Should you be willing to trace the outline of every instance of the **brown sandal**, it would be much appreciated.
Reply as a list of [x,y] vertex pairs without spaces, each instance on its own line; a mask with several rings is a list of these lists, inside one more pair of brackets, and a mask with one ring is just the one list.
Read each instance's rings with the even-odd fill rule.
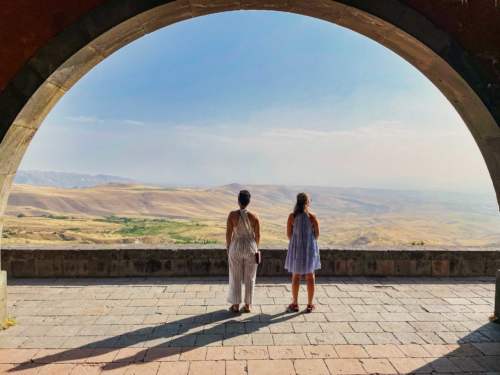
[[233,304],[231,307],[230,305],[229,311],[236,314],[240,313],[239,307],[234,306]]
[[287,307],[286,311],[290,313],[295,312],[299,312],[299,308],[298,304],[291,304]]
[[251,312],[250,308],[246,305],[242,307],[239,311],[242,313],[249,313]]
[[305,311],[306,313],[310,313],[316,309],[315,305],[313,304],[308,304]]

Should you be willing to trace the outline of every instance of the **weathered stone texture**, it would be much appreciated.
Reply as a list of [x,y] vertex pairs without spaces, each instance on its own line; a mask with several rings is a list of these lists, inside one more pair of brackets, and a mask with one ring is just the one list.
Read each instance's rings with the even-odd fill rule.
[[[85,249],[81,250],[69,249],[46,250],[42,249],[2,249],[2,268],[7,271],[10,277],[118,277],[141,276],[227,276],[227,256],[225,250],[211,249],[185,249],[181,250],[163,249]],[[436,277],[459,276],[494,276],[497,270],[486,265],[500,263],[500,251],[465,251],[403,250],[399,251],[363,250],[321,250],[322,269],[317,272],[319,276],[432,276]],[[285,250],[263,250],[263,262],[258,271],[260,276],[284,276],[289,274],[284,268]]]
[[[487,322],[493,307],[493,278],[417,278],[318,278],[316,286],[316,312],[291,314],[283,313],[290,299],[290,282],[288,278],[259,278],[255,290],[251,313],[234,315],[227,310],[228,278],[166,278],[63,280],[58,279],[12,280],[8,291],[17,325],[0,333],[0,373],[61,374],[99,374],[252,375],[423,374],[497,374],[500,367],[500,326]],[[306,307],[305,287],[299,294],[300,308]]]

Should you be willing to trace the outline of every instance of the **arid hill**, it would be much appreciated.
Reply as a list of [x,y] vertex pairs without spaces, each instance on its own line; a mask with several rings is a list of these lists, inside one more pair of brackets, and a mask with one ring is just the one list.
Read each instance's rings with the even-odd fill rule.
[[[137,185],[113,184],[84,188],[69,189],[15,184],[9,200],[3,243],[9,245],[19,244],[142,243],[222,244],[224,240],[224,228],[227,212],[236,207],[236,194],[243,186],[235,184],[212,188],[171,188]],[[303,190],[309,192],[312,198],[312,208],[320,216],[322,229],[321,246],[336,247],[412,247],[417,246],[455,248],[472,247],[483,248],[500,246],[500,221],[494,199],[485,196],[454,193],[401,191],[351,188],[301,187],[266,185],[244,186],[252,192],[251,208],[261,216],[263,231],[263,246],[284,246],[286,242],[284,231],[287,215],[291,211],[296,193]]]

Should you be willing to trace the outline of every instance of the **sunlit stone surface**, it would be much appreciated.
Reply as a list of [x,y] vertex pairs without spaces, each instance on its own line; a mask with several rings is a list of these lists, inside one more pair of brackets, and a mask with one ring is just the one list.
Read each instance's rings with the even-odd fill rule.
[[[286,279],[260,279],[256,289],[256,299],[252,313],[235,316],[226,311],[226,281],[220,278],[190,279],[159,278],[155,279],[83,279],[79,280],[31,279],[12,281],[8,287],[10,312],[17,319],[17,325],[0,333],[0,372],[11,370],[26,370],[30,373],[109,373],[196,374],[331,374],[463,372],[483,373],[500,371],[500,326],[487,322],[493,310],[495,278],[470,279],[406,278],[318,278],[317,297],[317,311],[311,314],[287,314],[283,312],[289,300],[289,285]],[[301,301],[303,308],[305,290],[301,290]]]

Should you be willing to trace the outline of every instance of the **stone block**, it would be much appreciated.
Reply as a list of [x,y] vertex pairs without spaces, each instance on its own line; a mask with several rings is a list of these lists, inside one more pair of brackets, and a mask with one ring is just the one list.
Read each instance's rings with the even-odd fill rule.
[[354,20],[353,9],[341,4],[323,0],[314,0],[304,1],[288,0],[289,11],[296,13],[331,21],[340,25],[348,19]]
[[0,160],[2,161],[0,164],[0,174],[6,176],[13,175],[16,171],[22,157],[35,133],[34,129],[16,125],[12,125],[7,132],[0,145]]
[[376,262],[376,275],[381,276],[392,276],[394,273],[394,260],[390,259],[377,259]]
[[491,276],[495,277],[496,276],[496,272],[500,269],[500,256],[499,259],[498,259],[490,254],[487,258],[486,265],[485,276]]
[[145,12],[137,17],[137,21],[141,22],[142,28],[145,33],[150,33],[156,30],[180,21],[193,17],[191,6],[188,0],[177,0],[174,2],[168,3]]
[[[7,205],[9,195],[11,186],[14,179],[14,174],[10,174],[8,175],[0,175],[0,213],[4,212]],[[2,230],[4,218],[2,214],[0,217],[0,236]],[[1,240],[1,235],[0,238]]]
[[241,5],[239,0],[189,0],[192,10],[193,16],[198,16],[210,14],[224,11],[239,10],[241,9]]
[[488,253],[481,251],[476,252],[464,252],[461,255],[461,275],[466,276],[484,276],[486,271],[486,265],[488,257]]
[[241,8],[251,10],[268,10],[285,11],[289,10],[290,6],[290,0],[269,0],[265,1],[259,0],[240,0]]
[[346,262],[347,275],[350,276],[356,276],[363,275],[363,271],[364,267],[363,268],[364,259],[362,258],[356,258],[352,259],[347,259]]
[[344,259],[339,259],[334,261],[334,271],[335,275],[344,276],[342,275],[347,275],[347,261]]
[[64,277],[85,277],[88,269],[88,260],[76,258],[77,259],[63,259],[62,270]]
[[411,265],[410,260],[406,259],[396,259],[394,263],[394,275],[397,276],[405,276],[410,275],[410,271]]
[[442,260],[434,260],[433,259],[431,268],[432,266],[431,273],[432,271],[432,276],[443,277],[449,276],[449,261],[444,259]]
[[35,263],[33,259],[26,261],[17,261],[15,260],[10,263],[9,267],[4,267],[9,270],[10,274],[16,277],[37,277],[38,275],[36,271]]
[[74,55],[58,68],[48,79],[48,81],[66,91],[67,91],[85,74],[104,59],[100,51],[98,52],[95,47],[90,45],[83,48]]
[[[88,267],[88,274],[82,276],[104,277],[108,277],[112,276],[111,270],[112,268],[112,263],[111,259],[103,254],[105,256],[100,259],[92,258],[89,260]],[[120,276],[118,273],[114,276]]]
[[[117,50],[134,41],[140,38],[146,34],[145,30],[143,29],[140,17],[136,17],[128,20],[114,27],[110,30],[104,33],[91,42],[87,47],[94,51],[94,54],[100,56],[101,59],[109,56]],[[92,57],[92,59],[99,59],[99,57]],[[75,58],[72,58],[67,61],[73,60]]]
[[20,112],[14,121],[14,124],[19,126],[36,130],[43,120],[60,98],[64,95],[65,91],[54,84],[47,81],[37,89]]
[[431,274],[431,260],[427,259],[414,259],[410,260],[410,275],[408,276],[430,276]]
[[447,276],[456,276],[461,275],[462,271],[462,263],[463,258],[459,254],[451,253],[449,257],[449,275]]

